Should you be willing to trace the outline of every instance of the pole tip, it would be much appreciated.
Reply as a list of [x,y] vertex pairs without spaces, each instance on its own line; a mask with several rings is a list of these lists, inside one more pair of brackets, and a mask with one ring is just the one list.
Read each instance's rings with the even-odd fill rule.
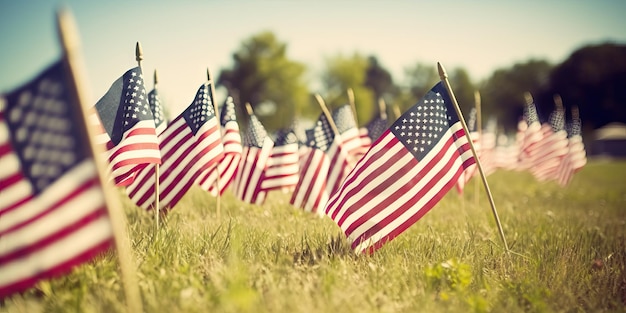
[[526,91],[528,92],[524,92],[524,96],[526,104],[527,105],[529,105],[533,104],[534,101],[532,96],[530,92]]
[[137,62],[141,62],[143,59],[143,54],[142,47],[139,41],[137,41],[136,44],[135,55],[136,53],[136,60]]
[[157,71],[155,68],[153,76],[155,86],[158,82],[158,76]]
[[251,115],[253,114],[253,110],[251,104],[248,102],[247,101],[245,105],[246,107],[247,112],[250,116]]
[[79,44],[76,25],[73,17],[69,9],[65,6],[60,6],[57,11],[57,31],[65,53],[69,53],[77,49]]
[[555,94],[553,97],[556,109],[558,110],[562,110],[563,108],[563,104],[561,96],[559,94]]
[[211,75],[209,67],[208,66],[206,70],[207,76],[207,80],[210,81],[211,81]]
[[447,78],[448,76],[445,69],[441,63],[439,62],[437,62],[438,72],[441,80],[443,80]]
[[577,106],[573,106],[571,109],[572,113],[571,112],[572,116],[572,119],[579,119],[580,115],[579,114],[579,108]]

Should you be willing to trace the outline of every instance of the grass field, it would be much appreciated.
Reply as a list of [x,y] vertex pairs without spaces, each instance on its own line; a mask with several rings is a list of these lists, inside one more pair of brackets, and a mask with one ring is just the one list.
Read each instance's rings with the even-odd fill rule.
[[[372,255],[354,255],[339,228],[328,218],[321,218],[291,207],[288,194],[272,193],[264,206],[244,205],[228,193],[221,199],[221,218],[216,217],[216,200],[201,190],[192,190],[168,216],[156,239],[151,215],[135,208],[128,200],[124,199],[145,312],[521,312],[626,312],[626,161],[610,163],[590,162],[565,189],[552,182],[539,183],[527,172],[497,172],[488,178],[511,254],[505,253],[489,204],[482,188],[477,200],[473,180],[466,188],[464,197],[459,197],[454,189],[425,216],[407,231]],[[115,253],[109,253],[63,277],[39,283],[38,288],[5,300],[0,312],[122,312],[125,301]]]

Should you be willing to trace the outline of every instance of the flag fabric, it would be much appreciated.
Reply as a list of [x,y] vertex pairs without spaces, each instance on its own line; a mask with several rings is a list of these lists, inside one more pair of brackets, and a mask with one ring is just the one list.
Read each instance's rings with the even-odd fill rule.
[[457,182],[462,172],[470,165],[475,163],[467,138],[444,85],[440,81],[420,101],[401,116],[372,146],[364,158],[348,176],[338,191],[334,193],[323,210],[344,232],[355,251],[372,253],[407,229],[431,209]]
[[217,166],[217,171],[213,168],[201,174],[198,178],[198,183],[200,187],[217,197],[217,186],[216,184],[218,171],[219,173],[219,183],[220,195],[224,193],[227,188],[231,185],[237,173],[238,166],[241,159],[242,149],[242,141],[239,126],[237,122],[235,106],[233,98],[228,96],[220,112],[220,118],[222,142],[224,150],[224,158],[220,160]]
[[340,135],[334,133],[326,116],[322,113],[313,128],[306,130],[307,138],[307,147],[300,159],[300,166],[299,179],[289,202],[296,207],[315,213],[323,214],[323,208],[333,191],[337,190],[351,169],[348,159],[349,155],[342,145],[343,142]]
[[150,164],[159,164],[161,159],[153,115],[147,97],[141,68],[135,67],[126,72],[114,82],[108,91],[95,105],[97,115],[92,123],[101,124],[100,133],[96,137],[96,142],[105,146],[106,154],[109,164],[109,170],[116,185],[125,186],[132,182],[137,171]]
[[[159,168],[159,210],[174,207],[196,181],[201,173],[215,166],[223,156],[223,147],[220,137],[219,125],[214,111],[213,97],[209,83],[205,83],[200,86],[192,103],[179,115],[171,122],[159,137],[162,162]],[[155,200],[156,166],[152,164],[140,170],[133,182],[126,188],[126,192],[136,205],[147,210],[155,208]]]
[[157,136],[161,134],[165,130],[167,126],[167,121],[164,114],[163,106],[158,95],[158,91],[155,87],[153,90],[148,93],[148,100],[151,111],[152,112],[155,124],[155,131]]
[[299,149],[298,140],[294,131],[292,128],[278,130],[275,136],[273,148],[268,161],[268,165],[265,174],[264,179],[261,185],[262,189],[267,191],[280,189],[281,190],[293,190],[298,182],[299,166]]
[[59,61],[44,70],[33,80],[7,94],[5,102],[0,99],[0,120],[0,299],[32,287],[40,280],[55,277],[69,272],[73,267],[88,261],[111,246],[113,234],[96,165],[89,152],[90,146],[88,137],[77,124],[84,122],[78,106],[71,100],[72,86],[68,84],[68,75],[64,63]]
[[361,138],[351,106],[346,103],[333,111],[331,115],[342,140],[341,145],[350,157],[351,163],[357,163],[359,151],[362,145]]
[[573,175],[581,169],[587,162],[586,153],[582,139],[581,132],[581,122],[580,118],[573,118],[568,140],[568,151],[560,164],[556,173],[556,180],[560,185],[565,186],[571,182]]
[[528,101],[524,109],[524,115],[522,120],[518,124],[520,153],[518,157],[518,170],[525,170],[529,169],[534,165],[530,156],[533,152],[537,143],[543,138],[543,134],[541,131],[541,126],[534,101]]
[[565,113],[563,108],[559,107],[550,115],[549,122],[542,125],[541,130],[543,132],[542,139],[535,144],[530,154],[530,158],[533,166],[529,169],[538,181],[543,181],[555,178],[559,165],[566,154],[568,142],[567,137],[567,133],[565,129]]
[[378,115],[377,117],[371,120],[366,126],[359,129],[360,139],[361,145],[359,149],[356,154],[357,160],[360,160],[367,152],[371,146],[372,142],[376,141],[380,136],[388,127],[387,123],[389,122]]
[[236,192],[236,196],[241,200],[248,203],[263,205],[268,191],[262,189],[262,184],[265,177],[266,171],[273,148],[274,143],[261,123],[255,115],[251,114],[248,120],[248,125],[243,140],[243,150],[241,159],[238,168],[238,172],[235,180]]
[[480,137],[479,141],[480,151],[479,156],[483,170],[484,175],[488,176],[495,172],[497,168],[496,154],[497,138],[497,121],[494,119],[490,119],[487,123],[485,129]]
[[[480,154],[480,134],[477,129],[477,111],[475,107],[471,109],[467,123],[468,130],[473,144],[477,154],[482,161]],[[471,178],[475,175],[477,168],[477,164],[473,164],[468,166],[465,170],[460,176],[456,186],[457,192],[463,195],[464,187]]]

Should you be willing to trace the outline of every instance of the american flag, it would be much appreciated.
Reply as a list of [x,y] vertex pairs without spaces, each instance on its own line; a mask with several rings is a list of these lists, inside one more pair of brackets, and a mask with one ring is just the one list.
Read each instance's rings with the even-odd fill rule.
[[96,136],[96,143],[105,145],[106,154],[109,164],[109,170],[116,185],[125,186],[132,182],[137,171],[150,164],[157,164],[161,163],[161,158],[154,120],[147,97],[141,68],[135,67],[126,72],[114,82],[108,91],[95,105],[97,115],[94,119],[93,123],[101,125],[100,134]]
[[264,202],[267,192],[261,188],[274,143],[267,133],[264,127],[255,115],[251,114],[249,118],[248,126],[245,134],[243,138],[244,142],[242,156],[235,181],[236,191],[236,196],[241,200],[248,203],[261,204]]
[[71,101],[72,86],[66,84],[68,77],[63,62],[57,62],[42,72],[36,78],[6,95],[6,101],[0,99],[0,122],[0,299],[14,293],[26,290],[41,280],[67,273],[72,267],[88,261],[111,246],[113,234],[96,165],[89,152],[89,138],[78,125],[85,124],[78,105]]
[[526,100],[526,105],[524,108],[524,115],[522,120],[518,124],[520,154],[518,158],[518,170],[525,170],[529,169],[533,166],[531,157],[530,156],[536,145],[543,137],[543,133],[541,131],[541,126],[534,101],[532,99],[529,95]]
[[343,142],[340,135],[334,133],[326,116],[323,113],[318,119],[315,126],[307,131],[308,148],[300,159],[300,167],[299,180],[291,197],[290,202],[294,206],[305,210],[322,214],[322,209],[328,200],[330,195],[337,190],[351,169],[348,159],[349,157],[346,150],[342,147]]
[[550,116],[549,122],[542,125],[541,130],[543,133],[542,140],[536,143],[530,153],[530,158],[533,166],[530,169],[531,173],[540,181],[544,181],[556,177],[557,169],[563,158],[567,152],[567,144],[568,146],[567,133],[565,130],[565,113],[563,108],[559,106]]
[[[174,207],[177,203],[194,184],[201,173],[215,166],[223,156],[223,147],[220,137],[219,125],[214,111],[213,97],[209,83],[205,83],[199,87],[193,102],[178,116],[171,122],[159,137],[162,157],[162,163],[159,169],[159,210]],[[139,172],[134,180],[126,189],[127,194],[138,206],[147,210],[155,207],[155,165],[150,165]]]
[[582,139],[581,132],[581,119],[574,115],[572,122],[568,142],[568,151],[558,168],[556,175],[557,176],[556,180],[560,185],[565,186],[571,182],[573,175],[581,169],[587,162],[586,153]]
[[346,104],[332,111],[332,118],[342,139],[341,145],[346,151],[350,157],[350,160],[354,163],[359,160],[358,157],[359,152],[362,145],[360,133],[357,127],[354,115],[350,105]]
[[350,174],[340,188],[331,198],[325,208],[325,213],[335,221],[344,232],[355,251],[371,253],[400,234],[426,214],[456,183],[462,172],[470,165],[475,163],[468,141],[444,85],[440,81],[419,102],[401,116],[373,145],[364,158]]
[[357,159],[360,160],[367,152],[371,146],[372,143],[375,142],[388,127],[388,122],[386,118],[382,118],[381,116],[377,116],[377,117],[371,120],[366,126],[359,129],[360,139],[361,137],[361,146],[357,154]]
[[224,157],[217,166],[217,172],[214,168],[205,172],[198,177],[198,183],[200,187],[217,197],[217,185],[216,185],[218,171],[219,171],[219,184],[220,194],[221,196],[232,183],[237,173],[238,166],[241,159],[242,149],[242,141],[239,126],[237,122],[235,106],[233,98],[228,96],[220,112],[220,119],[222,139],[224,150]]
[[148,99],[151,111],[152,112],[155,124],[155,129],[157,136],[161,134],[167,127],[167,122],[161,102],[156,88],[148,93]]
[[[471,109],[469,114],[469,118],[467,122],[467,126],[476,152],[481,160],[482,161],[480,153],[480,134],[477,129],[477,111],[475,107]],[[464,187],[470,179],[474,176],[477,169],[477,164],[472,164],[466,168],[459,178],[459,180],[456,185],[456,188],[459,194],[462,194],[464,190]]]
[[299,167],[299,149],[298,140],[295,133],[292,128],[278,130],[275,136],[273,149],[269,158],[265,176],[261,188],[267,191],[278,189],[283,190],[290,190],[294,189],[298,181]]

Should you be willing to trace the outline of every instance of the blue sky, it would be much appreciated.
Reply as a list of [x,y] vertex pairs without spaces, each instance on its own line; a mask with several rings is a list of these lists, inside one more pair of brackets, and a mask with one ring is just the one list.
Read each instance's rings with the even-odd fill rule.
[[494,70],[533,58],[544,59],[554,63],[562,62],[576,49],[584,45],[609,41],[626,44],[626,1],[584,1],[580,0],[528,1],[380,1],[369,0],[353,1],[292,1],[280,0],[246,1],[239,0],[175,1],[22,1],[0,0],[0,92],[8,91],[26,81],[61,55],[55,27],[55,10],[63,3],[70,9],[78,27],[90,98],[95,103],[124,71],[136,65],[134,54],[135,42],[140,41],[144,51],[143,71],[150,78],[155,68],[159,71],[159,89],[171,114],[177,114],[187,106],[206,77],[207,66],[216,78],[220,70],[232,66],[232,53],[238,49],[241,41],[263,30],[273,31],[280,40],[288,44],[288,56],[309,66],[310,84],[315,87],[325,58],[339,53],[347,55],[357,52],[367,55],[376,55],[383,66],[391,71],[396,82],[403,82],[403,69],[419,62],[434,65],[439,61],[449,70],[458,66],[465,67],[475,81],[488,77]]

